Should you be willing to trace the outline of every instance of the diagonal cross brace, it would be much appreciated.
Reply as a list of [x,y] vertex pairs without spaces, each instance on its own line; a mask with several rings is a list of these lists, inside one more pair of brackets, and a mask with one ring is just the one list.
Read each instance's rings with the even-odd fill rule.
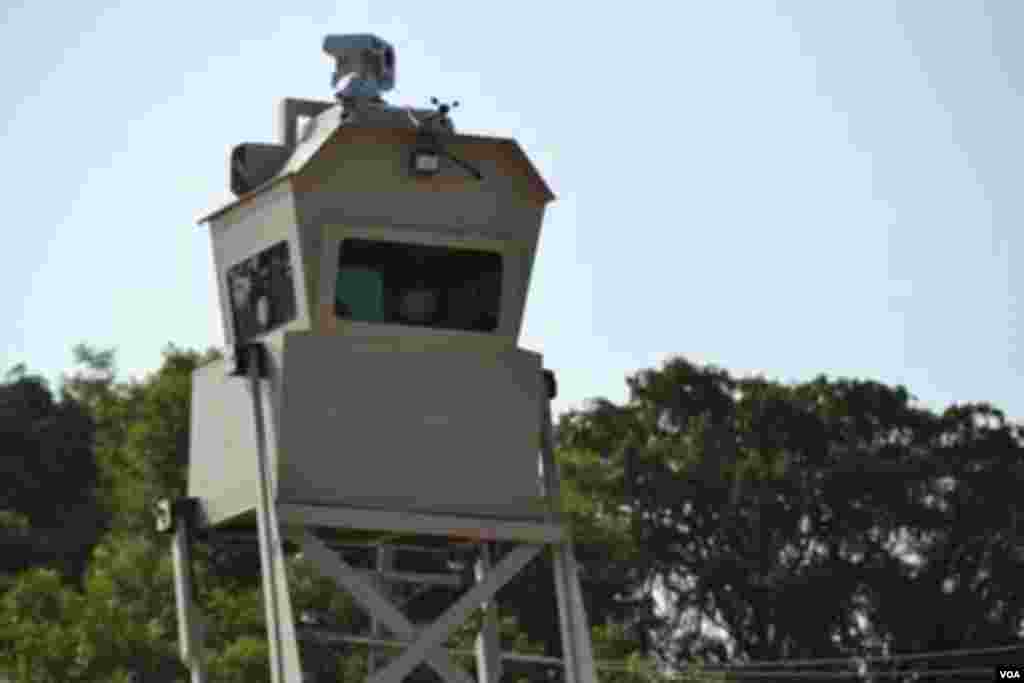
[[[357,602],[400,638],[412,641],[420,632],[377,588],[373,583],[346,563],[309,531],[303,531],[301,538],[302,554],[313,563],[323,575],[333,580],[348,591]],[[434,648],[415,662],[424,661],[439,674],[446,683],[474,683],[470,676],[451,662],[449,655],[440,648]]]
[[468,591],[458,600],[435,622],[421,631],[417,639],[397,658],[369,679],[366,683],[400,683],[430,653],[442,645],[444,640],[482,603],[489,601],[499,589],[507,583],[541,551],[542,545],[521,545],[510,552],[483,580]]

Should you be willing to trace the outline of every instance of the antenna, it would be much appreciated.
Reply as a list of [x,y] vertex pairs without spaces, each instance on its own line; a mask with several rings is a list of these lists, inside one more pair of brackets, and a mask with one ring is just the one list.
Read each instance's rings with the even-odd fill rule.
[[415,126],[421,129],[425,132],[429,130],[435,133],[442,132],[450,133],[454,132],[454,127],[452,121],[448,115],[452,109],[456,108],[461,104],[457,101],[454,101],[450,104],[440,102],[437,97],[431,97],[430,101],[433,106],[436,107],[436,111],[422,119],[417,119],[410,108],[408,111],[409,117]]
[[478,180],[483,180],[483,174],[476,167],[445,150],[440,135],[454,133],[454,127],[448,115],[452,109],[459,106],[459,102],[454,100],[451,104],[440,102],[435,96],[429,101],[436,107],[436,111],[422,119],[417,119],[411,110],[407,110],[409,118],[417,128],[419,138],[412,156],[412,172],[422,175],[434,175],[439,169],[438,159],[445,158],[456,164]]
[[332,88],[337,88],[342,80],[351,76],[335,94],[340,99],[357,99],[380,100],[380,93],[393,89],[395,81],[395,50],[389,43],[371,34],[333,34],[325,37],[323,47],[324,51],[335,59],[335,69],[331,81]]

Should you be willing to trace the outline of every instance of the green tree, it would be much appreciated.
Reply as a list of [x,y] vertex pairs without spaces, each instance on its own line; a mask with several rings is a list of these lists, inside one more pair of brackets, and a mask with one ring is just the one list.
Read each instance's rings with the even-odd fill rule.
[[95,496],[98,472],[93,453],[94,425],[85,406],[65,393],[56,399],[43,378],[28,373],[23,366],[17,366],[8,372],[0,388],[0,441],[3,445],[3,456],[0,460],[0,478],[5,482],[0,491],[0,572],[14,572],[34,566],[51,566],[76,579],[80,577],[92,546],[101,536],[104,520]]
[[8,587],[0,598],[0,669],[21,683],[62,683],[79,680],[78,651],[79,638],[76,629],[82,607],[81,597],[65,585],[59,573],[51,569],[34,568],[25,571]]
[[176,498],[186,493],[190,417],[191,373],[199,366],[217,357],[218,353],[212,349],[203,354],[169,345],[164,351],[162,367],[142,380],[117,381],[114,350],[99,351],[86,345],[77,345],[75,349],[77,369],[63,380],[66,392],[88,408],[96,425],[95,456],[100,468],[101,489],[115,528],[153,534],[151,506],[159,498]]
[[[1019,432],[988,406],[965,406],[938,416],[915,406],[907,390],[867,381],[817,379],[803,384],[783,385],[760,378],[736,379],[715,367],[699,367],[677,357],[658,369],[639,372],[629,379],[630,399],[624,406],[602,401],[562,417],[559,427],[562,462],[581,499],[603,506],[603,515],[629,525],[637,552],[625,591],[647,596],[658,585],[670,607],[655,628],[658,653],[681,667],[693,659],[715,662],[728,661],[727,644],[739,659],[838,656],[888,647],[917,650],[1017,641],[1024,610],[1011,587],[1013,573],[1020,570],[1016,525],[1021,509],[1011,492],[1024,462]],[[592,554],[590,564],[614,565]]]
[[82,590],[70,584],[52,569],[33,569],[20,573],[0,598],[0,670],[17,680],[32,683],[68,683],[100,681],[126,681],[132,672],[163,675],[167,681],[182,671],[174,650],[174,605],[166,553],[138,539],[109,539],[97,549]]

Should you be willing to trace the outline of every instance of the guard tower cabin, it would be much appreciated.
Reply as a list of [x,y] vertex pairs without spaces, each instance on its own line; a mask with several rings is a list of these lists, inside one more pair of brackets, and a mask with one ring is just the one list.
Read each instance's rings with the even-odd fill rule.
[[[515,140],[456,134],[443,104],[436,112],[392,107],[377,99],[340,98],[339,103],[285,100],[280,107],[281,140],[274,145],[239,145],[232,153],[232,186],[238,199],[202,218],[211,234],[225,340],[235,350],[257,341],[266,351],[261,369],[271,491],[274,503],[517,520],[541,520],[545,515],[538,478],[538,451],[545,392],[540,355],[517,347],[541,222],[552,192]],[[245,354],[200,367],[194,378],[188,495],[201,501],[201,523],[213,527],[253,521],[259,489],[251,386],[230,377],[245,370]],[[302,114],[310,118],[300,132],[296,124]]]

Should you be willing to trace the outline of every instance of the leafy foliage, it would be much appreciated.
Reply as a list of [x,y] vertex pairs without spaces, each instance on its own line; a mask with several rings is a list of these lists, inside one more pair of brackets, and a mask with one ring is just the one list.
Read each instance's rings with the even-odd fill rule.
[[22,365],[7,372],[5,383],[0,384],[0,442],[4,446],[0,458],[0,478],[5,484],[0,490],[0,571],[12,572],[32,566],[47,565],[58,568],[69,577],[80,578],[91,546],[98,539],[103,520],[95,505],[95,488],[98,472],[93,453],[94,424],[85,407],[66,394],[56,400],[44,379],[28,374]]
[[203,354],[167,346],[162,367],[143,381],[117,382],[113,350],[98,351],[80,344],[75,349],[75,357],[81,368],[65,379],[65,390],[80,403],[88,407],[96,424],[95,456],[101,470],[101,488],[108,513],[117,529],[152,534],[150,505],[160,497],[175,498],[185,494],[188,458],[188,437],[190,421],[191,374],[196,368],[219,356],[213,349]]
[[[1021,570],[1017,525],[1023,505],[1014,497],[1024,460],[1019,430],[989,405],[956,406],[937,416],[914,405],[908,391],[871,382],[820,378],[790,387],[758,378],[734,379],[723,371],[674,359],[659,370],[642,371],[629,379],[631,399],[621,407],[602,400],[562,418],[559,429],[570,474],[584,499],[605,501],[606,514],[629,521],[640,546],[629,587],[642,594],[659,585],[668,603],[657,630],[657,652],[680,666],[690,660],[807,658],[895,650],[936,650],[1017,642],[1024,613],[1009,576]],[[593,468],[604,469],[606,476],[579,475]]]
[[78,640],[74,625],[78,620],[82,607],[82,598],[63,584],[60,576],[56,571],[47,569],[32,569],[24,572],[17,582],[6,590],[0,601],[0,662],[5,670],[26,683],[59,683],[76,680],[78,672]]

